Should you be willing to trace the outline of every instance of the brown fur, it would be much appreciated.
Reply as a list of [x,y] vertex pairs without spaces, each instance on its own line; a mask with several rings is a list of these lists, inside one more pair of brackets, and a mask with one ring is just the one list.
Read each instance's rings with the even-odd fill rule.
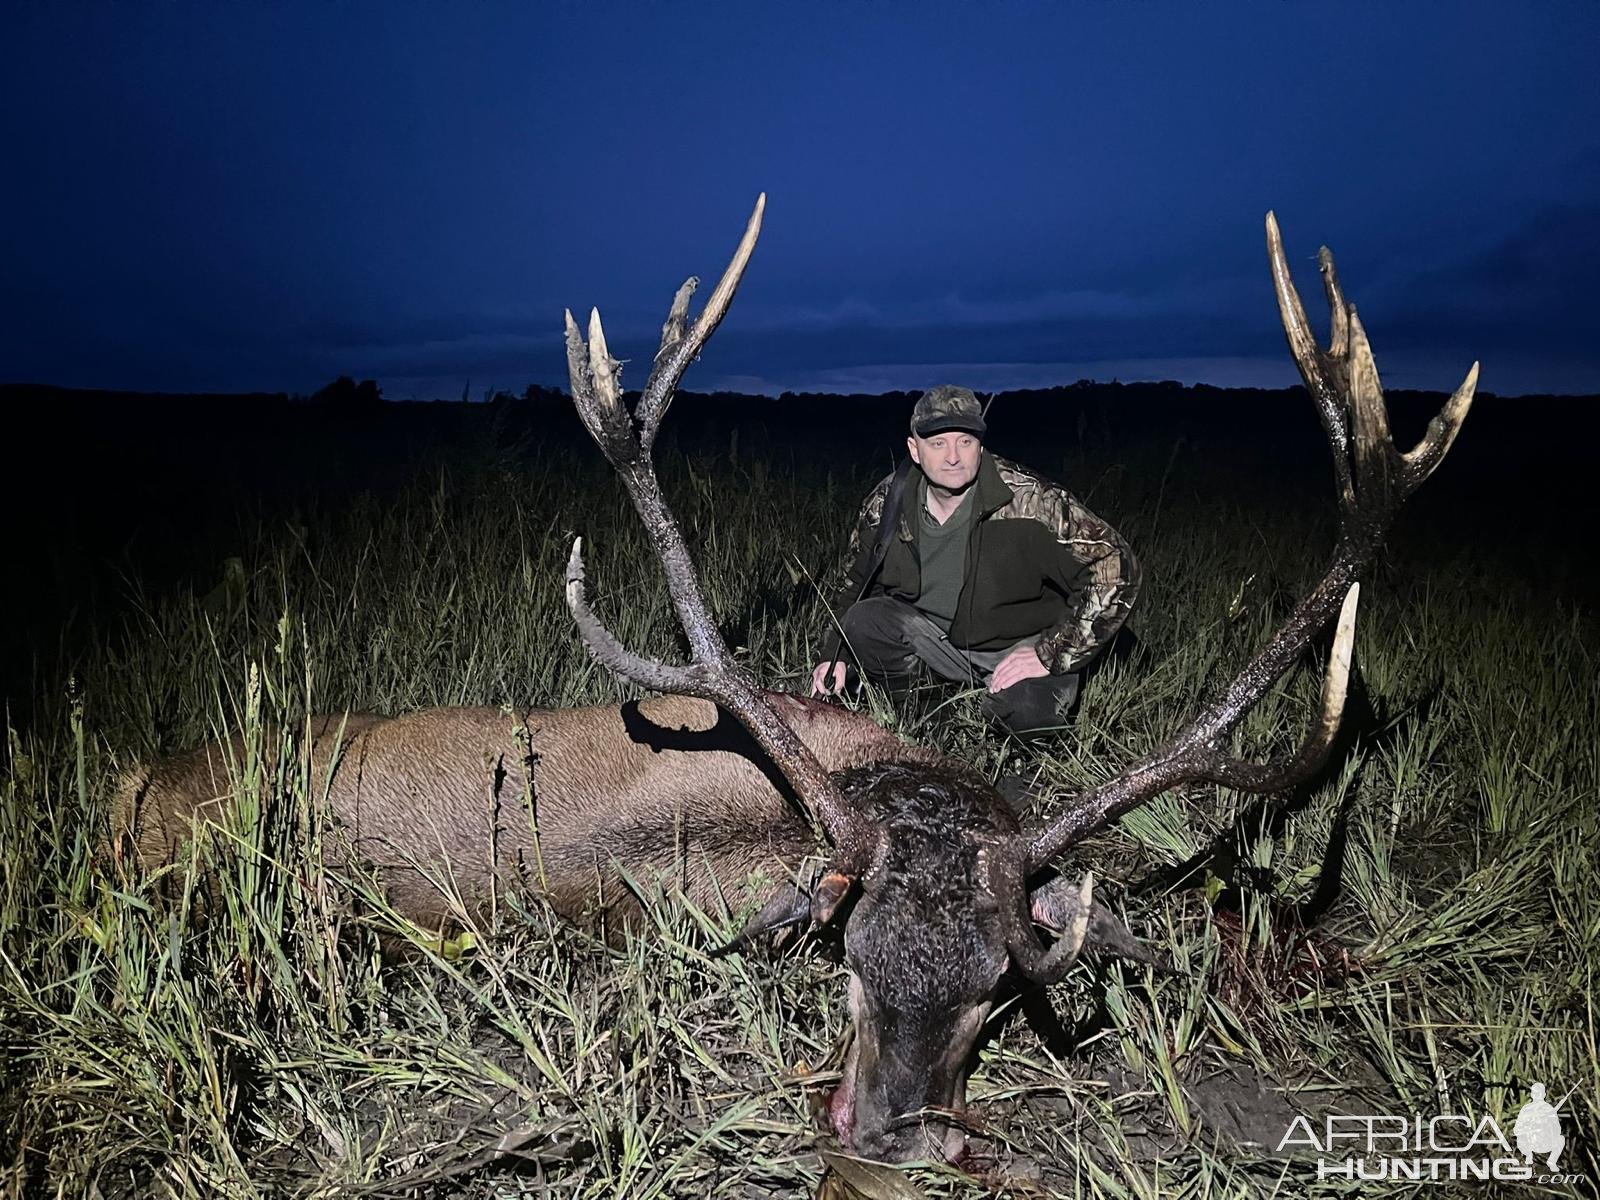
[[[662,874],[700,906],[712,903],[719,886],[737,901],[752,871],[780,880],[818,846],[778,775],[738,723],[698,698],[660,696],[620,706],[507,713],[491,708],[433,709],[393,718],[359,715],[322,717],[313,725],[313,781],[328,786],[328,812],[344,836],[327,840],[329,861],[342,862],[346,843],[377,872],[398,912],[428,928],[453,924],[452,904],[436,881],[449,877],[471,912],[482,914],[494,890],[521,887],[543,894],[561,915],[575,919],[600,907],[625,920],[637,914],[637,903],[621,880],[620,867],[642,883]],[[170,863],[189,838],[196,818],[220,823],[234,795],[227,764],[240,756],[237,738],[227,754],[217,742],[125,774],[113,810],[115,846],[130,848],[146,868]],[[819,702],[768,694],[826,768],[832,772],[872,762],[938,760],[937,754],[907,745],[862,715]],[[533,753],[527,754],[513,731],[525,724]],[[531,768],[533,813],[528,812],[526,780]]]

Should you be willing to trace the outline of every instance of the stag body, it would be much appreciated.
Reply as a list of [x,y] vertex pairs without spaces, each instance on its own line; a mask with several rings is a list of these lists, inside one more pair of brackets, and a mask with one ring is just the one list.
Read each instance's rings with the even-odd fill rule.
[[[362,714],[321,716],[312,722],[312,782],[327,782],[328,861],[337,867],[350,851],[375,872],[396,912],[427,929],[447,929],[488,917],[492,897],[517,887],[541,895],[566,919],[587,924],[605,917],[612,932],[642,916],[638,895],[625,879],[663,882],[703,908],[749,900],[751,880],[800,880],[780,885],[738,943],[811,916],[817,841],[783,776],[740,724],[705,700],[669,694],[616,706],[510,713],[494,708],[439,708],[391,718]],[[995,790],[965,763],[901,740],[862,715],[833,705],[777,693],[762,695],[883,839],[847,928],[852,1019],[882,1036],[854,1039],[831,1110],[836,1128],[860,1152],[895,1159],[959,1152],[960,1130],[942,1118],[962,1111],[971,1052],[1009,951],[987,895],[987,849],[1019,836],[1018,820]],[[229,764],[243,761],[237,737],[127,772],[118,790],[112,820],[120,842],[148,868],[174,861],[200,822],[223,823],[235,795]],[[1126,953],[1133,949],[1103,909],[1099,932]]]
[[[713,905],[720,887],[736,902],[745,879],[759,871],[770,880],[790,878],[816,850],[812,831],[776,773],[742,728],[701,699],[663,695],[619,706],[509,713],[493,708],[436,708],[393,718],[360,714],[319,716],[312,724],[313,786],[327,780],[327,810],[337,829],[328,841],[330,861],[342,862],[346,846],[375,869],[398,913],[429,929],[485,917],[491,898],[514,886],[541,893],[564,917],[634,919],[640,908],[621,871],[644,883],[663,875],[699,906]],[[220,823],[233,799],[228,763],[243,761],[237,738],[229,747],[214,744],[127,773],[114,801],[114,827],[146,866],[171,862],[199,819]],[[870,763],[931,761],[937,754],[909,745],[862,716],[831,705],[773,694],[770,698],[830,772]],[[526,745],[514,732],[526,727]]]

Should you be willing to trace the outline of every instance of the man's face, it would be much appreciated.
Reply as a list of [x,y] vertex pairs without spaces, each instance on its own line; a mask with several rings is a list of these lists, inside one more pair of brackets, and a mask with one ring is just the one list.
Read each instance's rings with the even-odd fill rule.
[[959,492],[971,485],[976,477],[982,453],[981,441],[973,433],[957,430],[935,432],[929,437],[908,436],[909,451],[913,460],[923,471],[930,484],[952,492]]

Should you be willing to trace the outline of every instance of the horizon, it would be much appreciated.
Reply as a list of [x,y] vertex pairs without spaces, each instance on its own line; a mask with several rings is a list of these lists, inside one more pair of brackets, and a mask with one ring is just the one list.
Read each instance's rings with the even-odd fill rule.
[[[381,381],[339,376],[312,390],[264,389],[187,391],[78,387],[33,381],[0,382],[0,393],[43,392],[106,398],[126,397],[179,400],[202,398],[274,399],[294,404],[312,402],[318,394],[345,382],[353,388],[370,383],[378,384],[381,404],[438,404],[480,406],[504,399],[523,401],[535,388],[571,400],[567,381],[480,388],[470,379],[453,394],[443,391],[433,395],[394,395],[383,388]],[[1130,388],[1256,392],[1305,391],[1303,382],[1296,373],[1292,379],[1258,383],[1215,383],[1205,380],[1187,382],[1171,377],[1097,379],[1083,376],[1066,382],[1046,382],[998,388],[974,388],[980,399],[993,400],[1003,396],[1118,388]],[[789,395],[874,400],[902,400],[926,390],[920,386],[867,391],[801,387],[775,392],[748,391],[733,387],[684,386],[676,390],[677,397],[745,397],[779,401]],[[1475,393],[1479,400],[1547,399],[1560,400],[1600,400],[1600,392],[1558,391],[1503,392],[1480,386]],[[1450,395],[1451,388],[1395,384],[1385,379],[1386,395]],[[640,387],[624,382],[624,396],[638,396]]]

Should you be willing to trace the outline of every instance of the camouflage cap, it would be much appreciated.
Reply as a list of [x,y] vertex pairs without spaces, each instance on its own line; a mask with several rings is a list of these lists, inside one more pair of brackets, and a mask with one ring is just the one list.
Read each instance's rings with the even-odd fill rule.
[[924,392],[915,405],[910,420],[911,433],[919,437],[927,437],[944,430],[959,430],[973,433],[981,437],[987,432],[980,403],[971,389],[950,385],[941,385]]

